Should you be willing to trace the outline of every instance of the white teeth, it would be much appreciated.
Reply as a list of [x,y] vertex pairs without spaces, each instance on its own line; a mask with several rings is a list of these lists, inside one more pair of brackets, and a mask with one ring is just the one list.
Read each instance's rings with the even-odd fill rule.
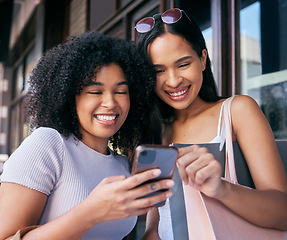
[[107,121],[112,121],[116,119],[116,115],[96,115],[96,117],[98,120]]
[[169,95],[176,97],[184,94],[189,90],[187,89],[179,92],[173,93],[169,93]]

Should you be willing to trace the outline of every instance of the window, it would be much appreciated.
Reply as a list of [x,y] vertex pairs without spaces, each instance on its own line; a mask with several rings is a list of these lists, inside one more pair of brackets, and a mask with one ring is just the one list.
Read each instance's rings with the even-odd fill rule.
[[13,97],[16,98],[20,96],[24,88],[24,79],[23,68],[23,64],[20,64],[17,68],[15,75],[15,84]]
[[241,78],[241,93],[246,94],[252,97],[257,101],[270,124],[274,134],[275,138],[280,139],[287,138],[287,54],[286,50],[287,44],[287,28],[285,27],[287,22],[287,0],[277,0],[269,1],[265,0],[257,1],[245,1],[241,1],[242,7],[240,13],[240,32]]
[[9,145],[9,153],[11,153],[19,146],[23,139],[27,137],[30,133],[29,122],[25,114],[24,99],[25,95],[28,90],[29,86],[29,77],[32,70],[36,64],[36,52],[33,46],[16,69],[14,75],[13,97],[12,99],[10,119],[11,118],[10,124]]

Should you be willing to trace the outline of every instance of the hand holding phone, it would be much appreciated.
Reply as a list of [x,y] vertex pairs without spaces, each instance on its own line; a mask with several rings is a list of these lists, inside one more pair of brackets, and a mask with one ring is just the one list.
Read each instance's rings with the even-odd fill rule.
[[[176,160],[177,159],[178,151],[176,147],[174,146],[150,145],[141,145],[136,148],[136,151],[132,168],[132,175],[151,169],[157,168],[161,170],[161,175],[154,179],[143,183],[144,184],[155,182],[164,179],[172,179],[174,173]],[[160,190],[144,196],[145,197],[153,196],[167,190]],[[162,202],[155,206],[161,206],[165,204]]]

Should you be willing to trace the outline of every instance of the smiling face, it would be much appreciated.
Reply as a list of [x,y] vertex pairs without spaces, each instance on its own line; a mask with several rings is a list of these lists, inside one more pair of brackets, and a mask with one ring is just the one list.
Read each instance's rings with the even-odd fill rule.
[[102,152],[100,149],[106,150],[108,139],[118,131],[126,119],[130,108],[130,103],[128,83],[122,70],[117,64],[111,64],[110,65],[101,67],[101,69],[97,72],[94,80],[90,86],[85,87],[81,90],[80,95],[76,95],[76,108],[80,126],[79,126],[82,137],[82,142],[97,151]]
[[202,50],[202,57],[200,58],[187,41],[183,37],[169,33],[167,33],[158,37],[149,45],[148,52],[157,74],[156,94],[166,103],[177,110],[183,110],[188,108],[198,96],[199,91],[202,85],[203,77],[201,72],[205,70],[206,58],[206,50]]

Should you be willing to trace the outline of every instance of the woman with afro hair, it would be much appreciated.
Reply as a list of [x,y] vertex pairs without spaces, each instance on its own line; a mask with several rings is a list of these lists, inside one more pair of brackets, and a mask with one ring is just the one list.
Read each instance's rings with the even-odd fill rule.
[[[146,117],[150,109],[155,80],[153,71],[149,64],[137,51],[134,45],[126,41],[114,38],[110,38],[95,32],[90,32],[77,37],[71,37],[67,43],[61,44],[45,53],[31,74],[29,91],[27,99],[28,111],[34,131],[9,158],[5,164],[1,178],[0,197],[0,239],[5,239],[17,232],[24,239],[122,239],[132,230],[136,222],[136,216],[147,213],[155,204],[166,200],[172,193],[168,190],[173,184],[172,180],[159,180],[151,187],[151,183],[141,184],[160,175],[160,170],[151,170],[130,177],[130,162],[123,152],[132,157],[135,147],[140,143],[145,142],[148,137],[142,135],[149,121]],[[163,193],[147,198],[140,197],[161,189],[168,189]]]

